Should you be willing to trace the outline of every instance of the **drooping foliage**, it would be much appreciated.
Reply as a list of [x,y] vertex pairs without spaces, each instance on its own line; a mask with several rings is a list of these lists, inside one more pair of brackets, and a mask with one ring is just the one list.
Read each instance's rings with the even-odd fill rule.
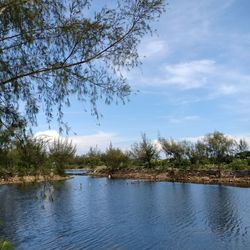
[[2,0],[0,4],[0,129],[16,126],[24,119],[32,124],[36,124],[36,116],[39,111],[43,111],[49,123],[55,115],[60,125],[63,125],[63,106],[70,106],[70,96],[83,102],[83,109],[90,109],[92,114],[98,116],[97,103],[100,99],[109,104],[114,101],[125,101],[132,90],[120,73],[123,68],[129,69],[139,64],[137,49],[139,42],[144,35],[151,31],[150,23],[158,18],[164,9],[164,0],[135,0],[113,1],[108,4],[104,1],[82,0]]

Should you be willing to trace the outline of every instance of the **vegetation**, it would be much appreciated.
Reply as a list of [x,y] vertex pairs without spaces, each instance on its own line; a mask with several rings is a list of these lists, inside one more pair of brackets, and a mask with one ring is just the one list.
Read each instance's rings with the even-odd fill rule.
[[57,141],[50,144],[42,140],[34,139],[31,135],[27,135],[27,127],[31,128],[37,122],[36,118],[39,111],[44,113],[48,123],[55,117],[59,124],[60,131],[70,128],[63,120],[63,108],[70,105],[70,100],[72,96],[82,102],[84,110],[90,109],[92,115],[99,116],[96,104],[102,101],[106,104],[126,102],[131,92],[130,87],[121,73],[140,64],[137,48],[142,38],[147,34],[152,32],[150,24],[159,18],[164,9],[164,0],[136,0],[114,1],[110,3],[101,3],[91,0],[70,0],[66,1],[56,0],[52,1],[48,0],[2,0],[0,6],[0,176],[39,174],[53,171],[62,175],[65,166],[71,162],[71,157],[76,162],[82,161],[88,165],[93,166],[105,163],[113,168],[115,164],[110,162],[119,162],[123,156],[121,151],[112,149],[104,157],[97,152],[91,152],[86,156],[74,158],[75,150],[72,144],[66,141]]
[[0,239],[0,250],[13,250],[14,249],[12,245],[9,241],[2,239]]
[[[97,104],[100,100],[107,104],[118,101],[125,102],[131,91],[130,87],[126,82],[121,73],[123,69],[130,69],[138,65],[139,61],[137,50],[138,45],[142,37],[151,31],[150,24],[159,17],[164,8],[164,0],[136,0],[114,1],[108,4],[104,1],[82,0],[69,0],[65,1],[57,0],[2,0],[0,6],[0,130],[6,129],[10,130],[14,126],[20,127],[20,123],[29,122],[33,125],[36,124],[36,115],[43,110],[49,123],[55,114],[61,128],[67,128],[67,124],[63,123],[63,106],[70,106],[70,97],[73,96],[83,103],[83,110],[90,106],[91,113],[98,116]],[[20,103],[24,110],[20,113]]]
[[58,139],[49,144],[49,152],[48,156],[53,165],[53,168],[55,168],[56,172],[57,173],[61,175],[64,174],[64,170],[65,164],[69,164],[71,158],[72,159],[75,155],[76,151],[76,147],[74,146],[73,146],[72,142],[67,140]]
[[93,151],[83,157],[74,157],[75,149],[71,143],[66,141],[56,141],[51,143],[33,138],[26,130],[36,124],[36,117],[39,112],[44,112],[48,124],[55,117],[59,124],[60,130],[69,128],[63,120],[63,108],[70,105],[70,96],[76,98],[83,103],[84,111],[89,108],[92,114],[98,117],[97,103],[102,101],[106,104],[126,101],[131,92],[130,87],[122,75],[124,69],[128,70],[140,64],[137,48],[142,38],[147,34],[152,32],[150,24],[159,18],[164,9],[164,0],[136,0],[114,1],[108,4],[96,2],[92,0],[70,0],[66,1],[56,0],[20,0],[16,1],[8,0],[2,0],[0,6],[0,148],[0,176],[40,174],[45,174],[51,171],[62,174],[65,166],[74,158],[74,162],[84,161],[82,162],[93,167],[100,164],[106,164],[111,168],[125,164],[127,157],[121,150],[110,148],[105,154]]
[[109,147],[103,155],[102,157],[103,161],[108,168],[108,169],[113,170],[115,170],[127,167],[128,162],[129,158],[127,154],[122,151],[122,150],[118,148],[114,148],[111,143]]
[[111,145],[105,152],[102,152],[96,148],[91,148],[87,154],[76,157],[74,163],[79,166],[79,159],[81,159],[81,166],[84,167],[93,168],[98,166],[105,165],[108,170],[131,169],[137,168],[163,170],[170,170],[174,169],[187,170],[250,170],[250,151],[248,151],[248,146],[245,140],[242,139],[238,142],[222,133],[217,131],[208,134],[201,139],[194,142],[185,140],[181,141],[177,141],[172,139],[167,139],[163,137],[158,138],[158,144],[160,145],[161,149],[149,139],[147,138],[146,134],[142,134],[141,141],[132,145],[130,151],[124,152],[120,148],[115,148]]
[[141,164],[145,167],[148,168],[152,168],[153,166],[153,160],[155,160],[159,159],[159,152],[156,147],[147,137],[145,133],[143,134],[142,135],[142,141],[138,143],[135,143],[132,147],[132,149],[130,153],[132,159],[137,163]]
[[172,139],[169,140],[164,138],[159,138],[159,141],[163,151],[164,152],[166,157],[169,161],[174,167],[180,167],[186,158],[187,157],[185,148],[185,144],[182,142],[176,142]]
[[[18,139],[12,139],[7,143],[1,145],[0,150],[0,176],[5,177],[16,175],[22,176],[25,175],[46,175],[52,172],[63,176],[65,168],[88,168],[93,169],[99,166],[106,167],[107,170],[111,171],[134,168],[139,168],[165,170],[179,169],[184,170],[206,170],[210,169],[217,170],[250,170],[250,154],[247,143],[243,140],[237,141],[217,131],[208,134],[201,139],[195,142],[187,141],[177,141],[160,137],[158,140],[158,146],[147,138],[146,134],[142,134],[141,141],[132,145],[130,150],[125,152],[118,148],[114,148],[111,143],[104,153],[96,147],[91,147],[87,153],[82,155],[76,155],[76,148],[70,141],[61,139],[51,141],[35,138],[30,135],[22,135],[19,130]],[[161,150],[159,148],[160,144]]]
[[18,138],[14,138],[8,141],[8,143],[2,144],[0,146],[0,176],[7,178],[16,175],[20,176],[29,175],[47,175],[52,173],[61,175],[64,174],[64,169],[70,162],[75,156],[75,148],[72,143],[66,140],[62,140],[48,141],[41,139],[35,138],[30,134],[26,135],[24,131],[22,135],[20,131]]

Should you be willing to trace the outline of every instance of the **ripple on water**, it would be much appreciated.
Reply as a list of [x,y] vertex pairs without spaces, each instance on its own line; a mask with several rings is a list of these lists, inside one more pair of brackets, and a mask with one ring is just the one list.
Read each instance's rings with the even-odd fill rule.
[[41,188],[40,184],[30,189],[22,189],[11,186],[0,186],[0,219],[4,219],[4,225],[0,225],[0,233],[13,241],[17,249],[135,249],[247,249],[250,244],[249,230],[250,220],[249,216],[250,210],[250,189],[244,189],[219,186],[169,183],[161,182],[146,182],[142,181],[136,182],[128,180],[109,180],[105,178],[91,178],[84,176],[78,176],[56,187],[53,194],[54,202],[45,202],[45,209],[41,209],[41,200],[33,199]]

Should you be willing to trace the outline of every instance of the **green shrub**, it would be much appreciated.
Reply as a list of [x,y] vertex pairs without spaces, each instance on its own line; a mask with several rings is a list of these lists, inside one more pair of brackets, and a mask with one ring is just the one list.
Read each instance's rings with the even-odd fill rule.
[[64,170],[66,166],[69,162],[71,162],[75,155],[76,149],[76,148],[72,143],[71,141],[61,139],[57,139],[56,141],[55,139],[51,145],[49,145],[49,156],[52,163],[52,166],[56,173],[60,175],[62,175],[64,174]]
[[132,158],[132,160],[134,160],[140,164],[147,168],[152,168],[153,166],[153,161],[158,160],[159,158],[159,152],[156,146],[151,140],[147,138],[146,133],[142,134],[141,142],[137,143],[135,143],[132,147],[130,154]]
[[244,170],[248,168],[248,161],[244,159],[234,159],[228,166],[233,170]]
[[128,162],[128,157],[123,151],[118,148],[113,148],[111,144],[107,150],[106,151],[104,155],[103,153],[103,160],[106,165],[110,170],[114,170],[126,167]]
[[44,141],[34,138],[30,136],[25,136],[21,139],[15,140],[12,149],[9,151],[8,156],[11,160],[12,165],[15,169],[15,173],[16,172],[20,175],[25,175],[36,174],[41,173],[41,172],[47,161],[48,160],[46,150],[46,144]]
[[0,250],[14,250],[14,249],[12,245],[9,241],[2,239],[0,239]]
[[88,152],[85,157],[85,164],[90,167],[93,168],[97,167],[98,166],[104,165],[104,163],[102,159],[102,152],[96,147],[90,147],[89,151]]

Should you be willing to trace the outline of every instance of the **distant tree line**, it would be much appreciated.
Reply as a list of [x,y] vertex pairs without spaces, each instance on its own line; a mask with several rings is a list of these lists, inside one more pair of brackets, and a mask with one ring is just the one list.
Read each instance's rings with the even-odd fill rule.
[[180,141],[169,139],[159,136],[157,142],[154,142],[147,137],[146,134],[142,134],[140,141],[133,144],[129,150],[125,151],[115,147],[110,143],[109,147],[104,151],[99,150],[98,147],[91,147],[87,153],[82,155],[76,155],[76,147],[68,139],[59,139],[52,141],[34,137],[24,130],[20,130],[12,136],[6,136],[0,146],[0,176],[20,175],[21,176],[28,175],[49,174],[53,173],[63,175],[65,168],[89,168],[94,169],[98,167],[113,171],[121,169],[154,169],[163,171],[172,169],[191,170],[211,169],[222,170],[246,170],[250,169],[250,153],[247,142],[243,139],[237,141],[220,132],[216,131],[208,134],[195,142],[184,140]]
[[114,148],[112,144],[107,148],[105,152],[101,152],[97,147],[91,147],[88,153],[80,156],[76,156],[73,162],[78,166],[94,168],[103,165],[112,170],[116,170],[124,168],[140,168],[164,170],[172,169],[174,168],[186,170],[211,169],[223,170],[243,170],[250,169],[250,153],[247,142],[243,139],[237,141],[220,132],[216,131],[208,134],[195,142],[193,142],[186,140],[178,141],[171,139],[167,139],[160,136],[157,141],[157,143],[152,142],[145,134],[142,134],[141,141],[132,145],[130,150],[124,151],[118,148]]

